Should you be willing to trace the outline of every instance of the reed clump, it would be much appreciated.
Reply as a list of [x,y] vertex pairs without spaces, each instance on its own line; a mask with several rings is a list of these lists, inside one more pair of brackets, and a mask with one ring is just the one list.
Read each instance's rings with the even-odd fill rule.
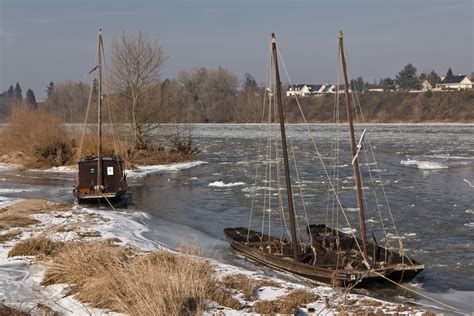
[[0,303],[0,315],[5,316],[30,316],[30,313],[4,305],[5,304]]
[[300,289],[296,289],[291,292],[285,296],[279,299],[279,313],[286,314],[293,314],[297,311],[298,307],[300,307],[306,304],[312,303],[318,299],[318,295],[308,291]]
[[218,282],[213,275],[213,269],[207,261],[186,255],[174,254],[167,251],[158,251],[144,255],[136,256],[131,252],[107,242],[80,242],[68,244],[59,251],[46,271],[42,284],[46,285],[58,283],[67,283],[71,285],[70,290],[80,301],[88,303],[93,307],[102,308],[133,315],[182,315],[199,313],[205,310],[207,300],[215,300],[222,304],[227,304],[234,308],[240,308],[240,304],[222,289],[217,286]]
[[264,315],[274,315],[277,311],[278,313],[278,307],[275,303],[274,301],[265,300],[261,300],[254,303],[253,307],[253,311],[259,314]]
[[222,283],[223,287],[233,289],[238,291],[242,293],[245,300],[249,301],[256,299],[256,292],[258,285],[256,281],[247,276],[243,274],[236,274],[232,275],[228,275],[222,278]]
[[0,235],[0,244],[4,243],[17,237],[21,235],[21,232],[19,231],[12,231]]
[[[69,137],[63,123],[55,114],[38,109],[34,110],[25,105],[20,105],[14,108],[0,139],[0,144],[2,159],[8,162],[21,164],[27,167],[38,168],[46,166],[61,166],[72,162],[74,151],[74,144]],[[18,159],[22,161],[8,161],[12,159]]]
[[64,244],[61,242],[56,242],[41,236],[33,237],[17,243],[12,247],[8,254],[8,257],[23,256],[35,256],[45,258],[52,257]]
[[21,215],[19,214],[3,213],[1,214],[0,215],[0,230],[6,230],[11,228],[20,227],[24,227],[35,224],[39,223],[39,221],[28,216]]

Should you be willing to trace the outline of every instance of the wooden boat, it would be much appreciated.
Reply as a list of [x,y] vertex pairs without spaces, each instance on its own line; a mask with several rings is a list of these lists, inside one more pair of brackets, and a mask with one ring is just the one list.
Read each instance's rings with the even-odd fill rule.
[[117,156],[104,157],[102,153],[102,78],[103,48],[102,33],[100,30],[98,41],[98,65],[93,70],[97,69],[99,74],[98,87],[98,149],[97,156],[92,156],[82,157],[78,162],[78,173],[76,181],[76,186],[73,192],[77,202],[80,204],[106,204],[118,205],[126,202],[126,193],[128,188],[123,159]]
[[[279,118],[281,145],[283,157],[288,209],[288,216],[290,220],[291,235],[290,239],[275,236],[257,231],[243,227],[225,228],[224,233],[232,248],[252,259],[276,269],[296,274],[308,278],[333,284],[337,286],[362,285],[376,281],[391,280],[398,282],[413,278],[424,269],[423,265],[405,255],[401,239],[399,239],[399,251],[379,246],[374,239],[374,243],[368,242],[366,236],[364,205],[358,154],[362,147],[360,142],[356,145],[352,114],[353,110],[350,106],[349,88],[343,42],[342,31],[339,38],[339,46],[344,74],[345,90],[345,101],[351,137],[351,154],[357,193],[361,238],[357,238],[354,234],[347,234],[322,224],[307,224],[306,229],[308,243],[303,242],[302,237],[298,238],[296,228],[295,211],[290,174],[288,153],[281,93],[281,84],[278,66],[276,39],[272,33],[272,63],[275,73],[275,101]],[[332,185],[332,193],[337,194]]]

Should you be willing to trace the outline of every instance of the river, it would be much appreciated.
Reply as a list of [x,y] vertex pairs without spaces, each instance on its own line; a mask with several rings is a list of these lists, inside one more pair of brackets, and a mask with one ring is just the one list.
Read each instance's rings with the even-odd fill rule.
[[[467,311],[474,296],[474,125],[368,125],[367,133],[378,162],[376,168],[381,176],[388,200],[407,254],[425,264],[426,268],[409,284],[417,289]],[[207,254],[220,260],[246,266],[250,269],[266,269],[247,262],[230,250],[222,235],[222,228],[248,225],[256,172],[254,163],[258,160],[260,127],[256,125],[237,125],[197,124],[192,127],[194,141],[201,151],[198,159],[208,163],[180,171],[167,171],[130,180],[133,203],[127,211],[141,210],[151,214],[145,223],[149,228],[147,236],[173,247],[178,246],[184,238],[196,238]],[[309,133],[304,125],[289,125],[288,130],[300,167],[299,174],[310,222],[324,221],[327,215],[327,181],[315,155],[311,138],[315,139],[323,156],[329,151],[332,134],[330,125],[311,125]],[[21,172],[0,168],[0,200],[19,198],[42,198],[60,202],[73,202],[74,173],[27,171]],[[339,166],[341,201],[348,211],[357,207],[353,185],[352,170],[349,160]],[[376,228],[379,216],[374,209],[369,208],[366,215],[368,232],[374,231],[376,236],[380,235],[380,229]],[[256,227],[261,226],[263,211],[255,208],[254,217]],[[341,159],[347,159],[349,142],[343,141],[341,145]],[[349,219],[357,230],[357,212],[347,211]],[[367,175],[367,168],[362,165],[362,173]],[[303,204],[295,203],[300,210]]]

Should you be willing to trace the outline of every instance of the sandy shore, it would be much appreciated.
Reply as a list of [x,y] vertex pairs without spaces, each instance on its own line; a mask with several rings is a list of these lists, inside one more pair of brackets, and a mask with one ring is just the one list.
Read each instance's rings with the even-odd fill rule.
[[[45,271],[50,263],[50,259],[27,256],[7,257],[14,245],[30,238],[40,236],[56,242],[69,243],[84,241],[98,242],[112,238],[119,238],[119,247],[133,247],[145,253],[165,248],[159,242],[146,239],[143,234],[148,229],[137,220],[149,216],[142,212],[126,212],[107,210],[95,210],[72,205],[56,204],[42,200],[22,200],[8,205],[0,210],[0,301],[7,306],[22,310],[35,311],[40,306],[46,306],[57,312],[68,315],[92,315],[115,314],[102,309],[93,308],[77,299],[73,295],[69,295],[68,284],[41,285]],[[378,300],[365,296],[347,293],[341,289],[335,289],[325,286],[313,286],[298,284],[264,276],[259,273],[220,263],[209,258],[200,258],[208,261],[212,266],[217,280],[230,276],[243,275],[260,284],[252,297],[246,297],[242,291],[231,289],[232,295],[241,304],[238,310],[209,301],[205,314],[212,315],[242,315],[254,312],[254,307],[261,301],[278,303],[278,300],[297,288],[315,294],[316,301],[297,306],[299,311],[303,314],[341,315],[347,312],[422,315],[424,311],[415,307],[409,307]]]

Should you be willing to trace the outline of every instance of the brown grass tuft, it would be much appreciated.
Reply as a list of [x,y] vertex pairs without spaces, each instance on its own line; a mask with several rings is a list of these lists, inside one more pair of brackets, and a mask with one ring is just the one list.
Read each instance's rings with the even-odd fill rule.
[[299,289],[294,290],[284,297],[279,299],[280,305],[279,312],[284,314],[295,313],[298,307],[316,301],[319,297],[314,293]]
[[235,274],[233,275],[229,275],[222,278],[222,284],[225,288],[229,288],[234,289],[243,293],[244,298],[248,301],[256,299],[257,282],[254,280],[243,274]]
[[20,227],[24,227],[35,224],[39,223],[39,221],[34,219],[27,216],[25,216],[13,214],[2,213],[1,215],[0,213],[0,229],[2,230],[6,230],[11,228]]
[[53,255],[64,245],[60,242],[54,242],[46,238],[40,236],[38,237],[33,237],[15,244],[8,254],[8,257],[21,256],[34,256],[49,257]]
[[94,238],[101,237],[101,233],[97,231],[93,230],[89,231],[77,232],[78,235],[83,238]]
[[40,302],[36,306],[36,311],[38,312],[34,313],[37,315],[44,316],[61,316],[61,314],[50,307]]
[[125,249],[113,246],[103,242],[80,242],[76,243],[70,243],[61,248],[54,258],[53,262],[48,268],[41,284],[46,285],[58,283],[66,283],[73,284],[79,288],[86,282],[88,278],[92,278],[100,276],[113,267],[122,265],[122,262],[127,261],[127,252]]
[[11,232],[10,232],[0,235],[0,244],[15,238],[16,237],[22,234],[21,233],[20,231],[13,231]]
[[22,153],[24,159],[19,163],[29,167],[40,168],[40,167],[59,166],[72,162],[74,145],[69,138],[67,132],[60,119],[55,115],[39,109],[33,110],[27,106],[19,106],[14,109],[6,127],[2,132],[2,136],[0,139],[1,154],[11,155],[15,153]]
[[253,311],[259,314],[266,315],[274,315],[277,311],[278,313],[278,307],[275,303],[274,301],[262,300],[263,301],[259,301],[255,302],[254,306]]
[[219,304],[236,310],[240,310],[241,308],[240,301],[232,296],[232,294],[226,289],[220,287],[216,287],[213,292],[212,295],[211,299]]
[[16,309],[9,307],[1,303],[0,304],[0,315],[5,316],[30,316],[30,313]]
[[[94,307],[102,308],[134,315],[152,315],[159,314],[184,315],[202,312],[205,308],[205,300],[213,298],[216,293],[216,281],[213,276],[213,270],[208,262],[183,255],[178,255],[165,251],[157,251],[147,255],[132,257],[125,249],[113,246],[107,242],[95,243],[88,243],[82,242],[67,245],[61,249],[46,272],[42,284],[67,283],[71,284],[71,291],[80,301],[88,303]],[[227,296],[227,302],[232,302]]]

